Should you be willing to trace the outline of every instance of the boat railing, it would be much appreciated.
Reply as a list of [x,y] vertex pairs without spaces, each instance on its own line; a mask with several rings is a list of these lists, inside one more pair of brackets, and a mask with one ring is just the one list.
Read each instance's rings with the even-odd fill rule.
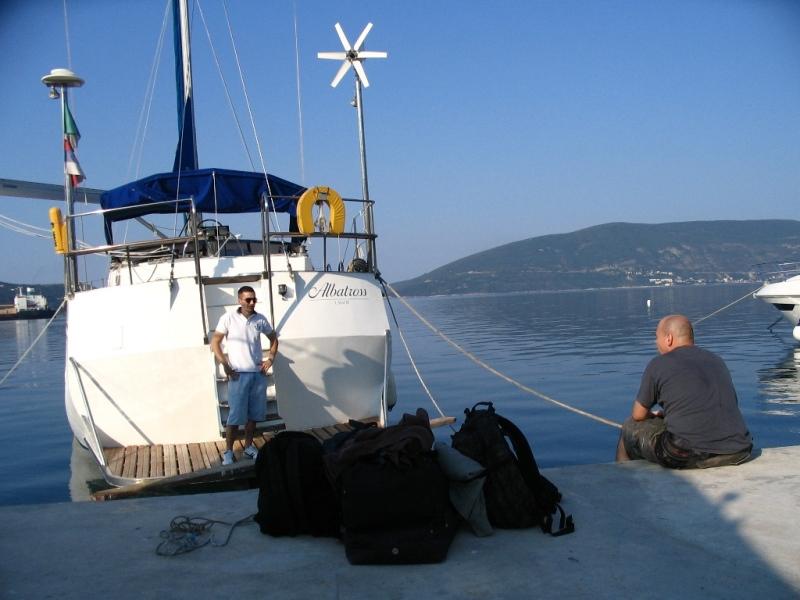
[[[158,238],[102,244],[69,249],[64,255],[71,258],[90,255],[107,255],[127,265],[131,282],[133,278],[131,267],[137,262],[201,256],[205,255],[228,256],[263,255],[265,273],[269,272],[269,253],[298,252],[307,239],[322,239],[323,266],[321,270],[327,270],[328,241],[332,239],[362,241],[372,244],[377,237],[374,233],[357,230],[354,218],[351,230],[336,234],[316,231],[311,233],[286,230],[271,231],[265,208],[270,202],[262,202],[262,239],[245,239],[231,233],[228,226],[222,224],[215,218],[198,221],[195,204],[191,198],[152,203],[147,205],[149,209],[170,206],[190,215],[188,221],[199,224],[176,236],[168,236],[158,233]],[[129,214],[131,219],[140,218],[142,207],[136,206],[94,210],[67,215],[68,226],[77,229],[76,222],[94,218],[107,219],[110,215]],[[344,203],[361,205],[356,214],[365,213],[365,206],[375,202],[357,199],[343,198]],[[81,289],[81,283],[77,280],[72,287],[72,291]],[[156,233],[156,228],[145,221],[146,226]],[[210,222],[207,226],[201,225]]]
[[[306,239],[320,239],[322,243],[322,270],[326,271],[330,270],[328,263],[328,242],[334,240],[354,240],[357,245],[359,241],[368,242],[369,248],[365,254],[374,253],[374,243],[377,238],[377,234],[367,231],[357,231],[355,225],[356,220],[352,219],[353,225],[350,232],[334,233],[317,231],[310,233],[302,233],[298,231],[270,231],[267,227],[263,235],[269,239],[271,245],[276,243],[272,240],[279,239],[279,246],[290,248],[295,248],[304,243]],[[373,205],[375,201],[349,198],[342,198],[343,203],[361,205],[356,214],[366,214],[368,207]],[[365,262],[365,264],[374,265],[374,260]]]

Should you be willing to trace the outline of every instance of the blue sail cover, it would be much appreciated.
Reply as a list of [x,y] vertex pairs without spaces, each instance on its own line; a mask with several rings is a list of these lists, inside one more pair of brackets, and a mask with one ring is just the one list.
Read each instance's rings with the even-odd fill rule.
[[[105,192],[101,196],[102,209],[130,208],[106,214],[106,239],[111,243],[111,224],[116,221],[125,220],[150,214],[166,214],[191,211],[189,202],[174,203],[178,199],[192,199],[198,212],[223,213],[242,213],[259,212],[262,196],[271,192],[272,198],[268,206],[269,210],[288,213],[291,217],[296,216],[296,201],[306,188],[269,174],[269,189],[263,173],[248,172],[224,169],[202,169],[198,170],[156,174],[121,186]],[[154,203],[173,201],[165,204]]]

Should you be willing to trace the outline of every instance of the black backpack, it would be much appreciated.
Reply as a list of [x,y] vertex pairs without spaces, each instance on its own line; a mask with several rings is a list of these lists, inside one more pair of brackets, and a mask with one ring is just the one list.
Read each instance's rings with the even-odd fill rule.
[[339,535],[339,512],[336,497],[332,487],[326,476],[322,458],[322,444],[313,436],[304,432],[282,431],[260,449],[255,463],[256,477],[259,489],[258,502],[258,511],[254,519],[259,525],[262,533],[277,536],[292,536],[300,534],[335,537]]
[[[501,528],[524,528],[538,525],[546,533],[558,536],[574,532],[574,524],[571,516],[566,515],[560,505],[561,495],[556,486],[541,475],[529,445],[524,435],[512,422],[496,413],[491,402],[479,402],[471,409],[465,409],[466,419],[460,430],[452,436],[452,447],[480,463],[487,469],[487,477],[484,488],[488,517],[492,525]],[[553,515],[557,510],[560,515],[558,529],[553,532]],[[510,448],[506,438],[512,443]]]

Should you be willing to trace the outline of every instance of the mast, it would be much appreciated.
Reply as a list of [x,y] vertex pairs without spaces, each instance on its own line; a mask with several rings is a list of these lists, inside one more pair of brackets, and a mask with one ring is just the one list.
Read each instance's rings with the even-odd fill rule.
[[[362,198],[366,201],[365,212],[365,227],[367,234],[374,235],[373,207],[370,201],[367,170],[366,144],[362,103],[362,85],[360,77],[355,76],[355,101],[357,113],[361,173],[362,179]],[[377,269],[377,252],[374,238],[369,239],[369,250],[367,260],[370,270],[376,273]]]
[[[67,168],[67,153],[66,138],[68,133],[66,125],[66,119],[68,108],[68,88],[83,86],[84,80],[68,69],[58,68],[41,78],[42,83],[50,89],[50,99],[60,99],[61,117],[61,130],[62,142],[65,146],[64,197],[66,204],[67,250],[68,252],[76,249],[76,236],[74,219],[70,218],[74,215],[74,206],[72,190],[73,184],[72,177]],[[65,276],[65,294],[71,294],[77,290],[79,281],[78,274],[77,257],[68,255],[64,258]]]
[[[367,51],[361,49],[366,37],[372,28],[372,23],[367,24],[355,42],[351,45],[340,24],[336,23],[334,27],[344,49],[344,52],[320,52],[316,55],[321,59],[343,60],[342,64],[330,85],[335,88],[352,66],[355,74],[355,98],[354,105],[357,110],[357,118],[362,186],[362,197],[366,204],[365,217],[365,231],[371,237],[374,233],[373,210],[369,195],[366,154],[366,147],[362,95],[362,87],[369,87],[369,82],[362,64],[365,59],[372,58],[387,58],[387,52],[379,51]],[[378,272],[375,239],[370,237],[367,261],[371,272]]]
[[173,168],[174,172],[197,169],[198,164],[193,103],[193,85],[191,63],[191,48],[188,0],[172,0],[173,8],[174,43],[176,74],[176,89],[178,120],[178,140]]

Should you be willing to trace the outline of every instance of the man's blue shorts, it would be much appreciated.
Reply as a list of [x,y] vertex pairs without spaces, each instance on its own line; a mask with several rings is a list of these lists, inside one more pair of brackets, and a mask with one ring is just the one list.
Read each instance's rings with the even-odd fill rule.
[[227,422],[228,426],[243,426],[249,421],[264,421],[266,417],[266,402],[267,377],[262,372],[239,372],[237,379],[228,379],[228,394],[229,412]]

